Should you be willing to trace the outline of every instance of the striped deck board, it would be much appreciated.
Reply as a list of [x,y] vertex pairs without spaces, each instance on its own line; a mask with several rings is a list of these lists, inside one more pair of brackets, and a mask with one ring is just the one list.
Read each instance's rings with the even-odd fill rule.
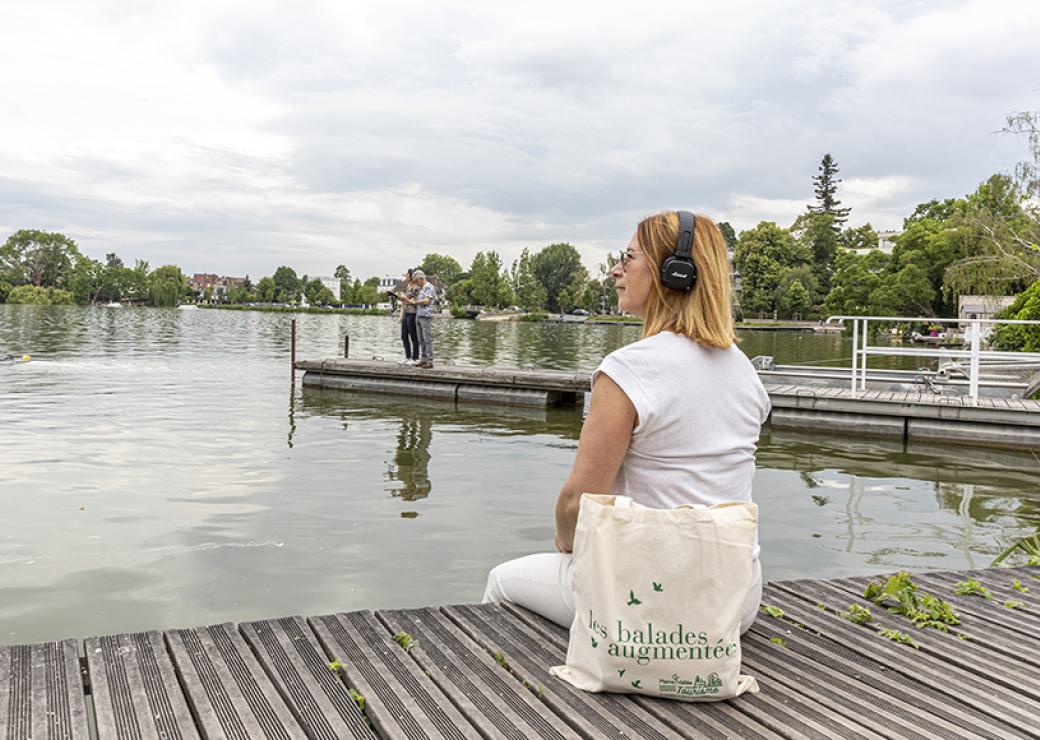
[[[781,617],[762,615],[742,639],[743,671],[757,677],[762,691],[726,702],[686,703],[629,695],[584,693],[550,676],[549,667],[565,662],[568,631],[517,606],[502,604],[353,612],[87,638],[82,659],[75,640],[0,647],[0,740],[88,740],[92,723],[100,740],[194,738],[278,739],[465,738],[649,738],[660,740],[687,738],[1036,738],[1040,730],[1040,567],[913,574],[918,588],[948,600],[961,620],[947,632],[918,628],[862,597],[868,577],[773,582],[764,587],[763,604],[784,610]],[[840,616],[852,603],[871,609],[875,622],[858,626]],[[955,584],[971,577],[980,582],[990,595],[954,595]],[[918,649],[881,637],[881,627],[912,634]]]

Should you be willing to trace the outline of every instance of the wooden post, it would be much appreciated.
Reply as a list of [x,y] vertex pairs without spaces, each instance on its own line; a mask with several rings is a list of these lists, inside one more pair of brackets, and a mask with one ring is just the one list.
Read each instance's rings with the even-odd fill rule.
[[292,319],[291,324],[291,379],[295,382],[296,345],[297,329],[296,323],[296,319]]
[[343,353],[344,358],[349,358],[349,347],[350,341],[349,334],[344,335],[344,355]]

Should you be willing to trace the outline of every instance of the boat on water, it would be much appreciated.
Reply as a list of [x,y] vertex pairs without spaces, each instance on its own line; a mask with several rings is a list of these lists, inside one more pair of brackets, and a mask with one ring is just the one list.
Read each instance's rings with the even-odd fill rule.
[[182,304],[178,306],[178,310],[197,310],[197,305],[191,304]]
[[123,306],[120,302],[116,301],[113,301],[106,304],[105,305],[106,308],[122,308]]
[[30,355],[18,355],[9,354],[5,355],[0,355],[0,363],[15,362],[27,362],[31,359]]
[[916,332],[910,332],[908,338],[911,343],[951,348],[962,348],[967,346],[967,342],[962,337],[952,336],[942,333],[935,335],[926,335]]

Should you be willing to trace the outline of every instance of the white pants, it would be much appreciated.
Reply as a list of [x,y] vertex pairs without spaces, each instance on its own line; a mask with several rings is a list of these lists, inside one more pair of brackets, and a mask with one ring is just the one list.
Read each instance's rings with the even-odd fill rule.
[[[544,553],[523,557],[500,564],[490,571],[483,599],[483,603],[507,601],[520,605],[566,628],[570,628],[574,618],[575,606],[573,587],[573,558],[570,554]],[[756,559],[754,563],[754,583],[747,595],[741,621],[741,635],[750,628],[759,611],[762,591],[761,563]]]

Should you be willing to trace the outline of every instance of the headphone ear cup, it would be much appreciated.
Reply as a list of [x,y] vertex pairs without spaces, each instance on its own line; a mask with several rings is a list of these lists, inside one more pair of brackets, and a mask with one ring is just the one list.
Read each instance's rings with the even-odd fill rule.
[[670,289],[686,291],[691,290],[696,280],[696,269],[693,261],[671,256],[662,263],[660,275],[662,284]]

